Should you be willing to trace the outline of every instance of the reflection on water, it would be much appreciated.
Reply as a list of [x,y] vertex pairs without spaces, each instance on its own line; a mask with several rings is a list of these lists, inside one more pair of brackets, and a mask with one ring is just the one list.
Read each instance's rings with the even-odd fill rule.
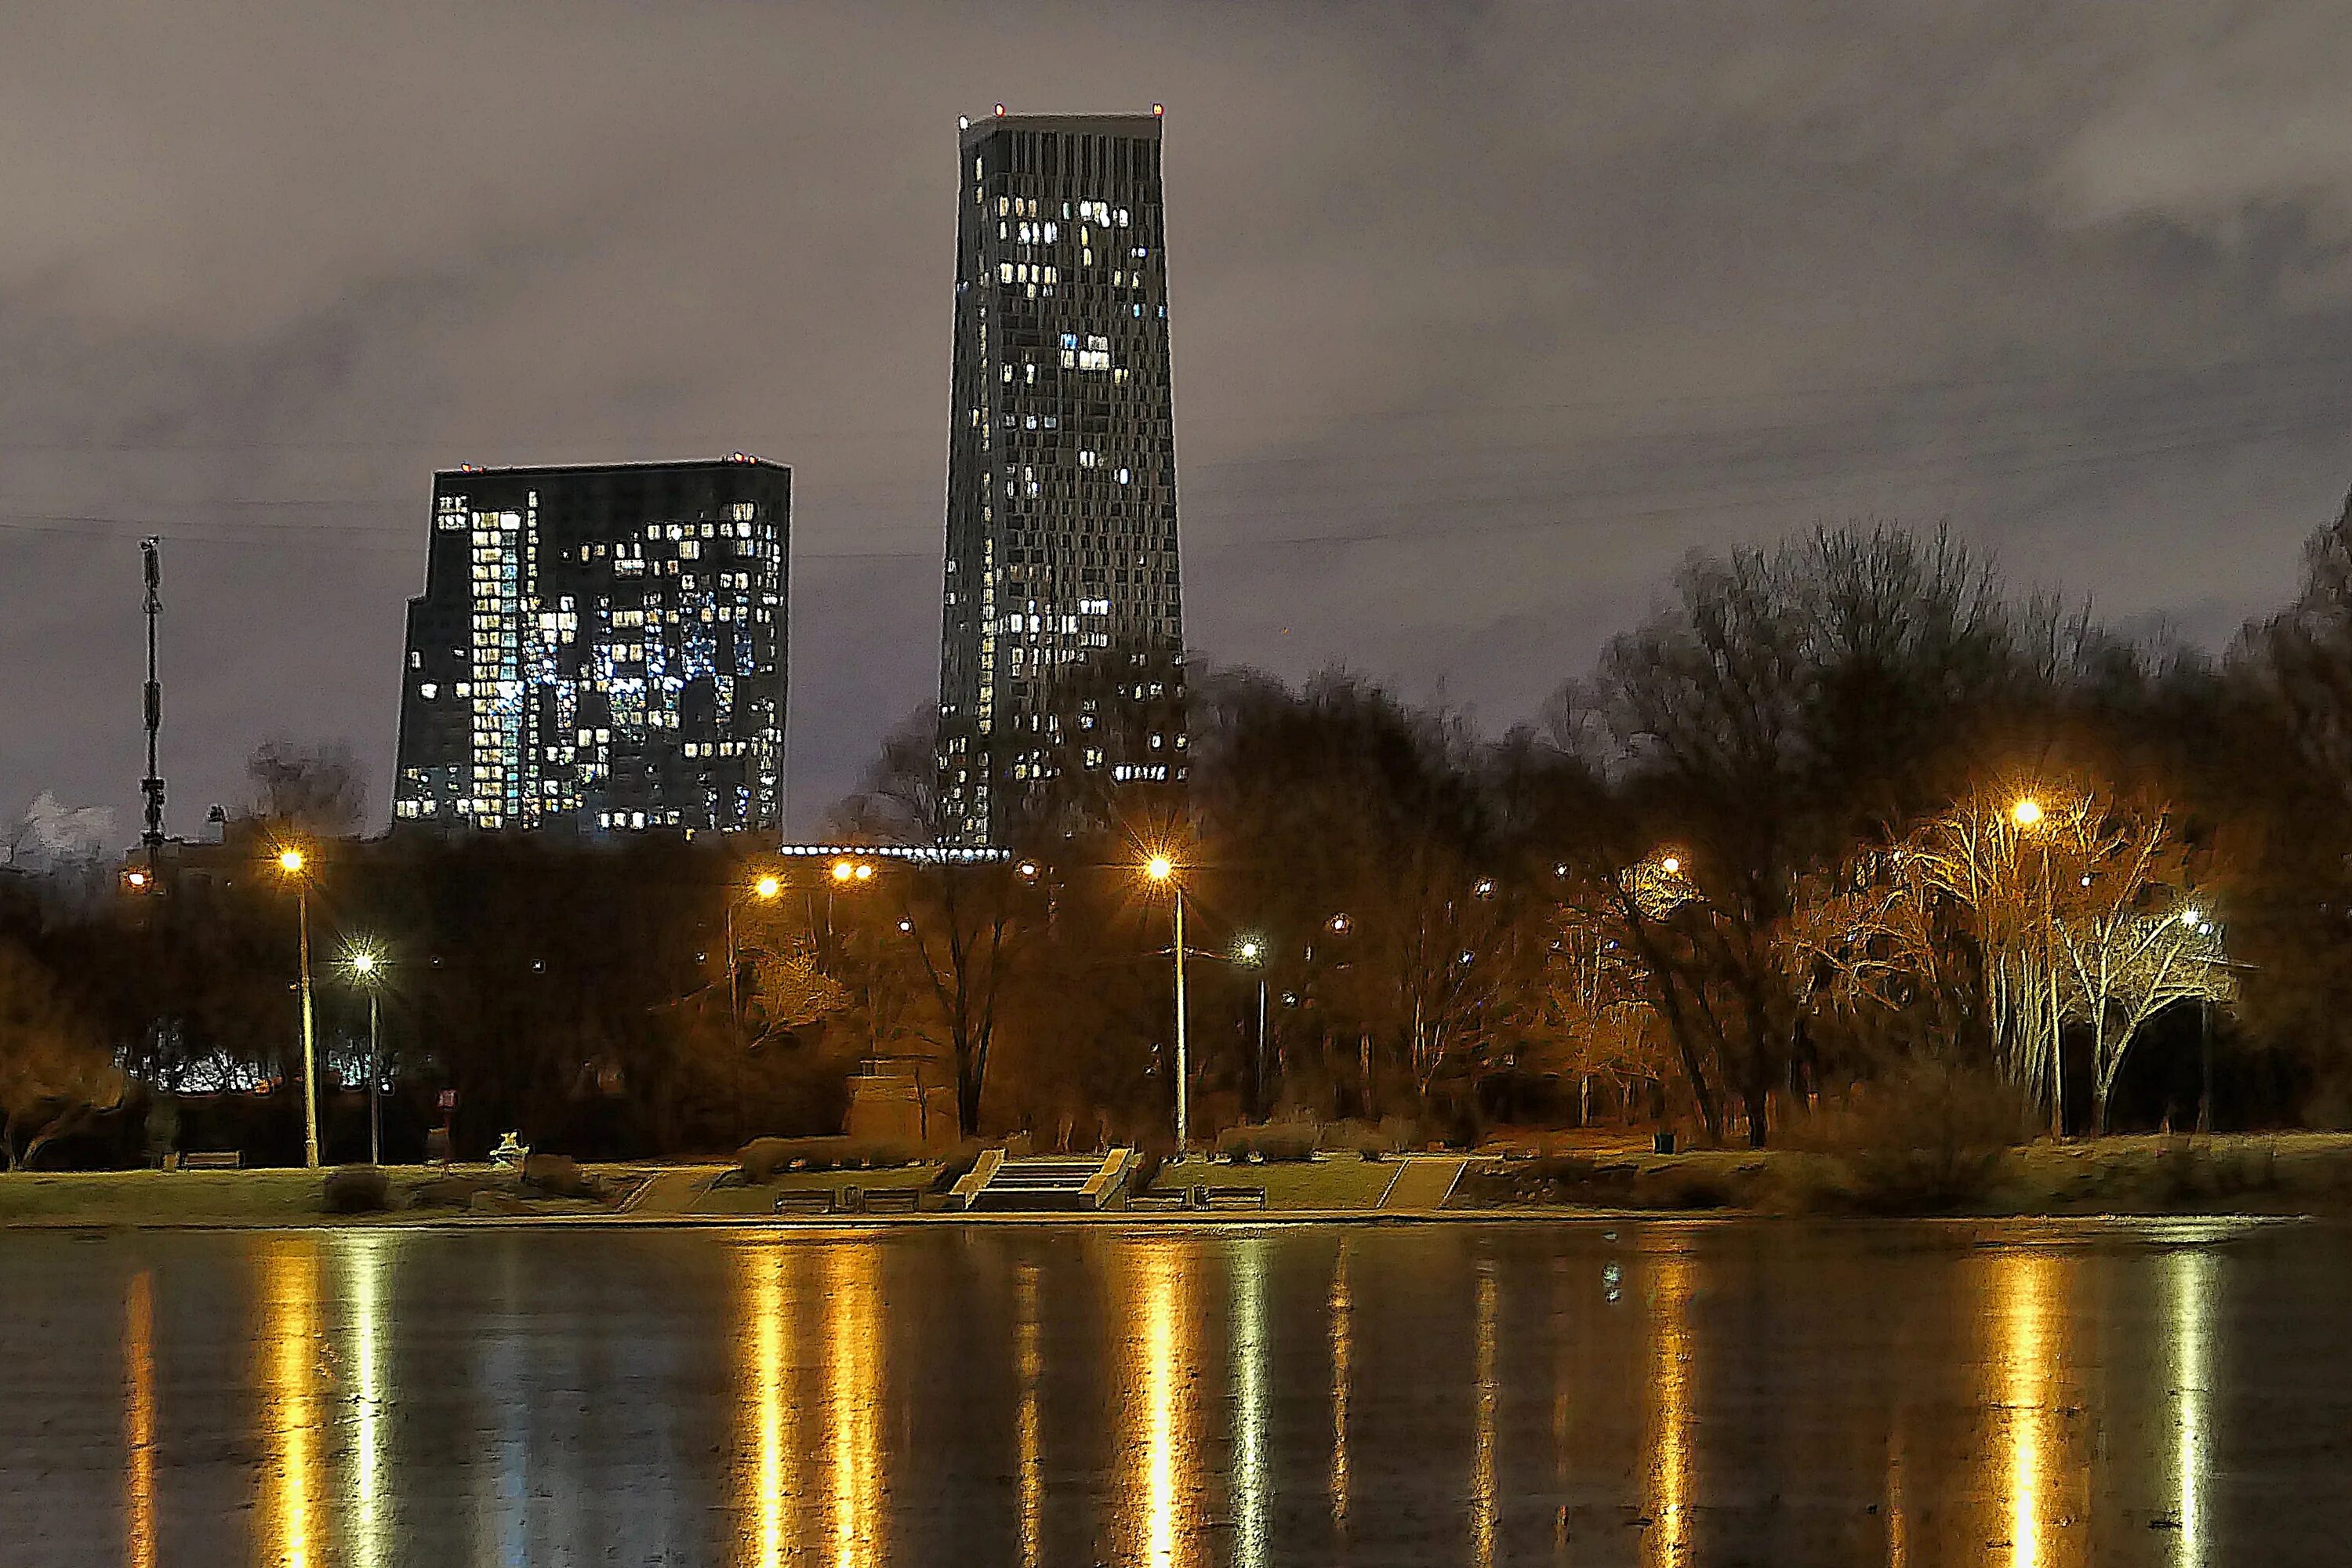
[[2003,1229],[1989,1249],[1927,1229],[1634,1226],[1597,1228],[919,1230],[856,1235],[337,1232],[49,1242],[2,1237],[0,1500],[13,1564],[233,1563],[317,1568],[652,1561],[740,1568],[931,1568],[968,1563],[1218,1564],[1689,1563],[1716,1557],[1827,1564],[2331,1561],[2340,1542],[2311,1521],[2352,1517],[2352,1479],[2330,1459],[2352,1399],[2352,1356],[2334,1316],[2352,1273],[2352,1234],[2260,1232],[2185,1244]]
[[2181,1248],[2167,1255],[2167,1301],[2172,1337],[2172,1378],[2177,1404],[2176,1488],[2179,1527],[2177,1562],[2187,1565],[2209,1563],[2207,1492],[2212,1466],[2210,1452],[2213,1297],[2217,1289],[2216,1259],[2209,1253]]
[[1479,1568],[1492,1568],[1495,1559],[1497,1500],[1496,1438],[1498,1391],[1496,1364],[1498,1294],[1491,1260],[1481,1259],[1476,1270],[1475,1338],[1475,1413],[1472,1484],[1471,1535],[1474,1562]]
[[1039,1270],[1034,1260],[1024,1259],[1016,1266],[1014,1289],[1016,1309],[1014,1353],[1019,1389],[1016,1436],[1019,1469],[1019,1540],[1024,1568],[1037,1568],[1043,1555],[1043,1481],[1041,1396],[1044,1368],[1040,1320]]
[[1140,1514],[1140,1550],[1130,1556],[1159,1568],[1195,1561],[1198,1524],[1183,1493],[1193,1467],[1194,1346],[1185,1265],[1191,1249],[1174,1242],[1154,1241],[1138,1246],[1129,1275],[1140,1325],[1127,1341],[1132,1356],[1122,1374],[1141,1429],[1131,1444],[1136,1463],[1130,1491],[1130,1514]]
[[131,1276],[126,1292],[123,1342],[124,1378],[124,1436],[127,1458],[125,1483],[125,1560],[134,1568],[155,1568],[154,1469],[155,1409],[152,1275],[144,1269]]
[[2007,1433],[2005,1458],[2009,1561],[2021,1568],[2057,1568],[2078,1560],[2079,1534],[2069,1533],[2074,1521],[2064,1493],[2073,1467],[2066,1450],[2066,1405],[2060,1382],[2065,1352],[2067,1260],[2060,1256],[2013,1248],[1996,1255],[1990,1275],[1991,1310],[1987,1315],[1999,1335],[1989,1360],[1997,1384],[1993,1401],[2004,1413]]
[[1645,1535],[1650,1561],[1661,1564],[1681,1563],[1691,1551],[1690,1506],[1692,1456],[1692,1300],[1694,1263],[1686,1254],[1679,1250],[1661,1254],[1654,1261],[1650,1309],[1652,1415],[1648,1446],[1652,1485],[1649,1511],[1655,1527]]
[[1327,1301],[1328,1318],[1329,1356],[1330,1451],[1328,1482],[1330,1516],[1335,1533],[1344,1538],[1348,1530],[1349,1492],[1349,1409],[1351,1373],[1353,1307],[1349,1289],[1349,1272],[1350,1238],[1343,1237],[1337,1243]]
[[1232,1393],[1234,1411],[1232,1490],[1234,1531],[1234,1561],[1244,1568],[1263,1568],[1267,1561],[1268,1492],[1266,1272],[1270,1241],[1261,1235],[1240,1239],[1233,1256],[1231,1317]]
[[309,1568],[314,1561],[314,1536],[320,1497],[318,1365],[319,1340],[319,1257],[316,1244],[309,1237],[279,1237],[264,1243],[260,1295],[263,1321],[257,1342],[261,1359],[260,1384],[266,1398],[263,1417],[270,1467],[265,1476],[261,1561],[277,1568]]
[[868,1238],[838,1244],[827,1250],[826,1353],[828,1365],[827,1417],[831,1429],[832,1563],[835,1568],[871,1568],[887,1556],[885,1516],[880,1505],[884,1460],[881,1440],[883,1318],[880,1282],[881,1244]]
[[738,1480],[746,1495],[738,1513],[744,1520],[751,1548],[745,1560],[760,1568],[782,1568],[792,1536],[790,1514],[799,1492],[790,1468],[799,1453],[798,1402],[789,1385],[788,1347],[794,1333],[795,1303],[790,1289],[787,1251],[778,1246],[750,1247],[740,1251],[741,1342],[745,1352],[740,1403],[748,1430],[739,1447],[751,1457]]
[[359,1234],[337,1249],[343,1297],[349,1304],[349,1357],[355,1381],[352,1505],[345,1525],[352,1543],[352,1560],[360,1568],[381,1568],[393,1559],[392,1531],[385,1511],[391,1475],[388,1436],[389,1402],[387,1286],[392,1242],[383,1236]]

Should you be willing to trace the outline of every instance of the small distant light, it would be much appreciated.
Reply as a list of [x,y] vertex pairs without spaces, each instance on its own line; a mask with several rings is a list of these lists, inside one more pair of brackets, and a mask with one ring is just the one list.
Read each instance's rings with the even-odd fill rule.
[[1661,860],[1662,869],[1669,875],[1678,874],[1681,868],[1681,863],[1678,858],[1674,856],[1667,856]]
[[1031,860],[1023,860],[1018,867],[1018,874],[1025,879],[1033,879],[1038,874],[1038,868],[1036,863]]
[[870,880],[874,874],[874,867],[869,863],[860,863],[855,868],[855,879],[859,881]]
[[969,117],[963,116],[959,116],[959,130],[968,129],[971,122]]
[[148,879],[144,871],[133,870],[129,872],[126,879],[128,885],[135,889],[143,887]]
[[902,919],[898,923],[898,929],[902,932],[911,932],[914,927],[910,919]]
[[1001,118],[1006,115],[1006,106],[1001,103],[994,105],[994,115]]
[[1152,114],[1156,117],[1164,116],[1164,105],[1155,102],[1152,106]]
[[755,895],[761,900],[772,900],[779,896],[782,887],[781,879],[773,875],[763,875],[757,879],[754,888]]

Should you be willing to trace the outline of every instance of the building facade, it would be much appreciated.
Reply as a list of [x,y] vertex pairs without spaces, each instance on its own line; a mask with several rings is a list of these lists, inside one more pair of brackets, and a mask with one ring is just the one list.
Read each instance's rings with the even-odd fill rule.
[[1146,116],[997,116],[964,125],[960,141],[959,212],[938,766],[938,831],[950,843],[1003,843],[1029,789],[1065,768],[1084,768],[1104,784],[1181,783],[1186,771],[1181,684],[1182,634],[1159,110]]
[[786,705],[790,469],[740,456],[718,461],[561,468],[464,468],[436,474],[425,592],[409,603],[394,807],[394,822],[460,829],[561,828],[593,833],[667,827],[782,834]]

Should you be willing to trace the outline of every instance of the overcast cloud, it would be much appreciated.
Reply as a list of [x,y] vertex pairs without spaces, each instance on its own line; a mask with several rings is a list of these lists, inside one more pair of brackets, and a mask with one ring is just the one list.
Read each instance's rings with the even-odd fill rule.
[[2108,618],[2219,642],[2292,589],[2299,542],[2352,485],[2352,37],[2340,4],[2116,4],[1192,5],[335,4],[0,0],[0,815],[45,792],[137,821],[139,534],[165,534],[167,736],[174,829],[242,793],[241,759],[265,735],[349,740],[367,762],[379,815],[391,769],[404,600],[420,589],[434,468],[761,453],[796,470],[792,815],[814,823],[894,722],[935,694],[958,112],[1135,110],[1163,101],[1188,633],[1202,657],[1298,675],[1337,661],[1510,724],[1646,607],[1677,556],[1856,514],[1953,523],[2027,580],[2087,595]]

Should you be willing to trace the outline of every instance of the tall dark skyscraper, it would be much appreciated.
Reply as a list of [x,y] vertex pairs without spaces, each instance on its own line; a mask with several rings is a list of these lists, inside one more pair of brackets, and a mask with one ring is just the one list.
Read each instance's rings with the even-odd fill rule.
[[478,829],[567,827],[591,833],[664,827],[782,833],[791,471],[775,464],[740,457],[716,461],[565,468],[465,468],[436,474],[425,593],[409,605],[394,802],[394,822]]
[[[960,142],[959,217],[939,752],[940,832],[953,843],[1001,843],[1027,786],[1063,765],[1099,771],[1103,782],[1181,782],[1186,770],[1180,684],[1182,637],[1160,153],[1161,117],[1149,116],[997,116],[964,125]],[[1115,662],[1133,679],[1104,679],[1101,700],[1062,703],[1055,682],[1073,668]]]

